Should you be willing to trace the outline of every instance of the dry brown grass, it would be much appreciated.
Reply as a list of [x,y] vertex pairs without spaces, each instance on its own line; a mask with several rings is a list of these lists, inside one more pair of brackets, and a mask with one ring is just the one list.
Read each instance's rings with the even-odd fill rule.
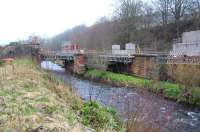
[[0,131],[15,131],[19,132],[24,131],[75,131],[73,132],[82,131],[86,131],[86,128],[81,125],[77,120],[77,115],[71,108],[71,104],[75,101],[73,100],[79,101],[79,98],[75,96],[70,92],[68,87],[64,86],[60,81],[43,71],[38,68],[30,61],[26,59],[19,60],[15,60],[13,63],[4,65],[5,66],[0,67],[0,127]]

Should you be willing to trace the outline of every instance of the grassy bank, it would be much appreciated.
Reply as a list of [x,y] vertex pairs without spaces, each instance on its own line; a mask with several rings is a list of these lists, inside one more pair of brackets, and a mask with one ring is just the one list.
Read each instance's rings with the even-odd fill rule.
[[117,117],[115,112],[110,108],[105,108],[95,102],[83,103],[79,97],[69,91],[69,87],[65,86],[63,82],[46,72],[42,70],[35,65],[27,59],[20,59],[13,62],[9,64],[5,64],[0,66],[0,125],[0,131],[53,131],[74,131],[74,132],[90,130],[101,130],[118,131],[122,130],[122,125],[119,121]]
[[167,82],[163,82],[159,81],[151,80],[146,79],[133,76],[126,75],[104,71],[96,70],[93,69],[89,70],[83,75],[87,78],[104,81],[111,84],[120,86],[124,86],[137,88],[141,88],[146,89],[162,96],[166,98],[182,102],[192,105],[200,107],[200,88],[195,88],[193,87],[187,88],[184,86]]

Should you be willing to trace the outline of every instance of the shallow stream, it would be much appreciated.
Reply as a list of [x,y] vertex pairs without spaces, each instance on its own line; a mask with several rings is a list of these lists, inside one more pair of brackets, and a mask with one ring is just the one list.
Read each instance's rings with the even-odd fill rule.
[[95,100],[106,106],[110,106],[114,107],[117,111],[121,119],[124,121],[131,117],[134,117],[143,122],[147,128],[159,128],[163,131],[172,132],[170,131],[177,132],[200,132],[200,111],[196,109],[189,108],[176,102],[170,101],[162,98],[149,92],[140,90],[127,88],[123,87],[115,87],[108,85],[94,82],[77,78],[70,74],[67,74],[64,69],[59,66],[58,65],[48,61],[41,62],[41,68],[48,70],[54,74],[54,75],[63,80],[66,84],[70,86],[74,92],[82,97],[86,101],[90,99],[90,97]]

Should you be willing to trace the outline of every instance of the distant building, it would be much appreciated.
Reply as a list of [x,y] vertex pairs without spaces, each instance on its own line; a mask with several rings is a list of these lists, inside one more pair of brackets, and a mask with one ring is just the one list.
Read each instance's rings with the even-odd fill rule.
[[112,46],[112,54],[119,55],[128,55],[135,54],[136,48],[135,49],[136,45],[133,43],[129,43],[125,44],[125,50],[122,50],[120,46],[121,45],[115,45],[117,44],[113,45]]
[[177,56],[181,56],[185,55],[190,56],[200,56],[200,30],[197,31],[185,32],[182,34],[182,37],[180,41],[179,42],[175,42],[173,45],[173,50],[169,53],[172,55]]
[[7,58],[14,57],[30,57],[37,56],[39,55],[39,51],[40,45],[38,44],[28,44],[26,43],[24,44],[12,42],[10,44],[3,47],[2,48],[1,50],[0,48],[0,58],[5,58],[9,57]]
[[72,41],[63,41],[62,46],[62,52],[69,52],[67,53],[72,52],[73,53],[74,52],[78,52],[76,51],[80,50],[80,46],[78,44],[74,44],[70,42]]
[[199,43],[200,41],[200,30],[198,30],[196,31],[184,32],[182,35],[182,43]]

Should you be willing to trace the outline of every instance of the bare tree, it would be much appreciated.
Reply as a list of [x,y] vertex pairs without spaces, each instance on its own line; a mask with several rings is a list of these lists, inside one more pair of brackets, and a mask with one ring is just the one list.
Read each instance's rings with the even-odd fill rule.
[[168,24],[170,11],[169,8],[170,10],[170,0],[156,0],[154,3],[154,4],[159,12],[160,12],[162,20],[162,24],[164,25]]
[[119,0],[119,4],[120,3],[116,11],[116,16],[118,20],[117,22],[116,20],[117,25],[119,30],[117,31],[118,33],[118,38],[121,38],[121,43],[125,43],[130,42],[131,35],[131,31],[132,32],[140,27],[139,20],[140,22],[140,17],[139,17],[142,11],[142,6],[143,4],[141,0]]
[[191,4],[190,9],[192,15],[196,18],[200,18],[200,0],[191,0]]
[[197,17],[197,22],[198,24],[197,25],[199,30],[200,26],[200,0],[196,0],[197,10],[197,15],[196,19]]
[[180,30],[179,32],[180,28],[179,30],[180,26],[179,23],[182,17],[183,19],[184,15],[188,12],[187,11],[191,4],[191,1],[189,0],[170,0],[170,10],[175,21],[177,33],[177,37],[181,36],[180,35]]
[[168,50],[171,46],[171,41],[173,38],[180,37],[181,33],[187,30],[195,30],[200,28],[200,0],[151,0],[154,1],[153,5],[143,2],[146,0],[115,0],[117,1],[113,15],[112,19],[108,19],[104,17],[99,20],[91,26],[87,27],[83,25],[78,26],[74,28],[68,30],[48,40],[48,47],[46,44],[45,46],[51,49],[58,50],[62,48],[62,41],[70,41],[79,44],[81,48],[88,49],[93,49],[102,50],[111,48],[111,44],[121,44],[123,49],[123,44],[129,42],[133,42],[138,44],[142,47],[148,46],[150,48]]
[[179,21],[181,18],[182,17],[185,15],[186,11],[188,8],[189,4],[188,0],[170,0],[170,9],[172,14],[173,14],[175,21]]
[[143,23],[142,23],[144,28],[146,29],[150,29],[150,27],[151,27],[156,23],[154,17],[156,14],[154,12],[153,6],[150,5],[146,3],[143,5],[143,11],[142,15]]
[[200,1],[198,0],[196,0],[197,6],[199,16],[200,18]]

